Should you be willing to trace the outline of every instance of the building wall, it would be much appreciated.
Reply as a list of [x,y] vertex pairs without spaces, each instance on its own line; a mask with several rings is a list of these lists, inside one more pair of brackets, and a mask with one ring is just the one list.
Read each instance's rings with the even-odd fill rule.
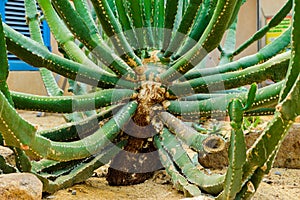
[[273,16],[287,1],[288,0],[261,0],[262,10],[264,16],[267,17]]
[[[237,36],[236,47],[240,46],[243,43],[257,31],[257,4],[255,0],[248,0],[241,8],[238,18],[237,31]],[[246,55],[250,55],[256,52],[257,52],[257,42],[255,42],[239,55],[235,58],[239,58],[242,57]]]

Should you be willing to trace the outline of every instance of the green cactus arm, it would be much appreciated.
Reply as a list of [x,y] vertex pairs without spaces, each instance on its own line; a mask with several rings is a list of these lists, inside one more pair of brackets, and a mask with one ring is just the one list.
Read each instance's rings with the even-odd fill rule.
[[164,31],[164,19],[165,13],[164,4],[164,0],[154,0],[153,13],[153,35],[156,49],[161,50],[163,47],[163,41],[164,35],[163,37]]
[[210,193],[211,194],[218,194],[222,189],[224,180],[224,176],[219,174],[207,175],[202,171],[197,168],[190,159],[186,152],[181,146],[179,142],[174,135],[171,134],[168,129],[164,128],[161,134],[161,138],[160,142],[165,150],[170,154],[176,164],[181,170],[182,172],[188,180],[190,182],[197,185],[203,190]]
[[[22,147],[22,144],[30,142],[34,136],[37,129],[37,127],[35,127],[20,117],[12,105],[8,102],[6,98],[0,90],[0,100],[1,104],[0,115],[0,131],[2,134],[4,141],[5,145],[9,146]],[[22,141],[19,140],[19,138],[22,138]],[[21,129],[19,128],[22,127]]]
[[238,0],[227,0],[225,1],[218,1],[216,9],[210,22],[197,44],[189,51],[185,54],[172,65],[167,71],[163,73],[159,76],[162,81],[166,82],[170,82],[175,80],[182,76],[185,73],[194,67],[210,52],[218,46],[222,38],[221,35],[227,30],[228,26],[228,21],[231,17],[234,11],[237,1]]
[[94,21],[91,12],[88,10],[90,9],[88,4],[87,1],[83,0],[73,0],[74,6],[77,12],[84,21],[85,23],[88,27],[90,31],[90,33],[93,38],[94,39],[100,43],[102,40],[101,36],[100,36],[98,28]]
[[20,148],[16,147],[12,147],[10,148],[14,151],[15,157],[15,159],[16,165],[20,172],[30,172],[32,168],[31,163],[31,161],[27,154]]
[[47,91],[47,94],[50,96],[61,96],[63,95],[63,91],[58,85],[54,77],[53,73],[45,68],[40,68],[40,72],[43,82],[44,85]]
[[123,143],[121,143],[117,145],[108,145],[105,150],[104,150],[95,156],[95,155],[87,159],[86,160],[86,161],[74,166],[68,173],[63,175],[59,177],[54,180],[53,181],[43,177],[43,176],[36,172],[34,172],[43,183],[43,190],[44,192],[53,193],[58,190],[60,189],[69,187],[75,184],[83,181],[92,176],[94,172],[94,170],[106,164],[116,155],[119,153],[123,145]]
[[237,17],[236,19],[231,25],[228,29],[227,32],[226,37],[224,42],[224,46],[222,48],[221,54],[220,61],[218,65],[223,65],[231,62],[232,60],[232,53],[235,49],[236,41],[236,35],[237,21]]
[[228,24],[228,28],[232,25],[238,16],[241,6],[247,1],[245,0],[238,0],[238,1],[233,12],[231,19],[230,19]]
[[[9,68],[8,70],[7,56],[6,47],[3,29],[1,18],[1,15],[0,17],[0,66],[0,70],[3,77],[2,78],[0,74],[0,89],[6,97],[9,103],[13,106],[14,106],[14,104],[6,82],[6,80],[8,73]],[[23,172],[27,172],[31,170],[31,165],[29,159],[25,153],[20,149],[18,148],[10,147],[13,151],[15,155],[16,166],[19,171]],[[12,170],[13,169],[8,166],[4,170],[4,171],[8,169]],[[8,136],[8,138],[10,137],[12,136]]]
[[225,142],[221,139],[217,137],[212,135],[202,134],[199,133],[192,128],[187,126],[180,120],[173,116],[173,115],[166,112],[163,112],[159,114],[159,116],[162,121],[168,128],[168,130],[172,132],[189,146],[196,151],[205,151],[208,153],[212,153],[205,150],[209,149],[205,147],[204,144],[207,141],[215,141],[215,143],[219,145],[214,147],[214,152],[220,151],[225,148]]
[[[36,67],[44,67],[54,72],[64,76],[71,79],[81,81],[88,84],[95,85],[103,88],[108,87],[114,87],[117,83],[121,86],[123,83],[131,88],[135,88],[134,83],[123,80],[119,80],[119,78],[99,68],[93,68],[92,66],[88,66],[65,59],[48,51],[45,47],[15,31],[5,24],[3,24],[4,30],[6,37],[6,41],[8,50],[26,62]],[[127,71],[124,72],[127,73]]]
[[162,51],[165,51],[169,45],[171,38],[175,20],[176,14],[178,9],[179,1],[177,0],[166,0],[166,4],[164,14],[165,14],[164,19],[164,25],[163,32],[164,30],[163,37],[163,42]]
[[89,60],[87,56],[84,53],[77,45],[74,41],[74,38],[72,34],[67,28],[57,14],[51,4],[51,0],[37,0],[40,6],[52,32],[60,46],[64,49],[71,59],[75,61],[80,63],[84,63],[84,62],[94,67],[97,67],[93,62]]
[[126,4],[128,8],[129,15],[133,25],[134,31],[135,31],[139,46],[139,49],[143,49],[146,48],[146,40],[144,32],[144,24],[142,10],[142,4],[141,6],[142,0],[127,0],[126,3]]
[[27,150],[38,156],[41,156],[45,158],[61,161],[65,161],[84,158],[99,151],[117,135],[123,126],[130,118],[134,113],[137,107],[137,102],[132,102],[125,106],[109,121],[100,129],[93,134],[81,140],[68,143],[62,142],[54,142],[36,134],[37,128],[30,124],[19,116],[14,108],[9,104],[1,92],[0,94],[0,101],[2,105],[0,119],[0,130],[3,134],[3,137],[7,145],[21,148]]
[[[86,84],[79,83],[76,81],[69,79],[68,80],[69,86],[68,91],[72,93],[74,94],[72,95],[83,95],[89,93],[88,89]],[[84,117],[88,117],[96,114],[96,110],[88,110],[90,111],[81,112],[77,112],[68,114],[64,114],[64,117],[67,122],[78,121],[82,120]]]
[[107,89],[96,92],[83,95],[67,96],[60,96],[54,97],[33,95],[17,92],[12,93],[13,100],[15,104],[18,109],[32,110],[50,112],[66,113],[70,113],[78,111],[82,111],[93,110],[111,105],[118,102],[130,99],[135,95],[135,91],[131,90],[123,89]]
[[127,8],[126,1],[124,0],[118,0],[116,1],[115,1],[119,18],[119,21],[122,26],[125,36],[129,43],[132,47],[135,50],[139,50],[140,48],[136,34],[131,21],[129,17],[129,13],[127,12]]
[[[63,21],[65,22],[65,24],[76,38],[82,42],[86,47],[91,50],[95,48],[98,45],[93,39],[91,33],[90,35],[90,30],[84,21],[81,17],[78,12],[76,12],[74,8],[69,1],[58,1],[54,0],[56,1],[51,1],[51,2],[55,9],[58,13]],[[58,21],[58,17],[57,20],[55,21]],[[101,44],[99,44],[99,45],[103,45]]]
[[5,39],[5,35],[3,29],[2,21],[2,17],[0,13],[0,15],[0,54],[0,72],[1,70],[0,77],[0,90],[5,96],[12,105],[13,105],[13,103],[6,81],[8,77],[9,73],[9,66],[8,62],[6,46]]
[[108,4],[112,12],[116,18],[118,18],[117,9],[116,5],[115,0],[110,0],[112,1],[108,1]]
[[54,162],[49,162],[49,166],[45,166],[46,163],[44,161],[44,166],[39,166],[38,167],[39,163],[33,161],[32,164],[33,166],[34,164],[34,168],[41,167],[37,169],[39,171],[34,171],[35,169],[31,171],[35,174],[37,174],[41,177],[46,178],[53,181],[59,177],[69,173],[77,166],[83,163],[86,163],[91,159],[87,158],[86,159],[82,159],[69,161],[65,162],[58,162],[52,163]]
[[246,144],[244,134],[242,130],[243,117],[244,113],[244,109],[243,105],[241,101],[237,99],[233,99],[228,106],[228,111],[230,118],[230,123],[232,128],[230,138],[230,145],[228,150],[229,164],[226,174],[224,185],[224,191],[215,199],[235,199],[236,194],[241,190],[242,186],[243,166],[246,161]]
[[96,153],[103,148],[107,144],[111,143],[111,140],[115,138],[121,130],[125,123],[127,123],[130,118],[134,113],[137,107],[137,102],[131,102],[123,107],[111,120],[106,123],[97,131],[93,134],[81,140],[67,143],[61,142],[53,142],[37,135],[36,136],[36,140],[32,141],[30,145],[35,152],[46,158],[61,161],[65,161],[83,158]]
[[95,41],[95,36],[91,35],[88,27],[85,23],[81,17],[74,9],[70,2],[66,0],[61,1],[52,1],[52,3],[55,7],[58,12],[62,17],[63,20],[73,34],[77,38],[92,52],[106,65],[109,66],[115,73],[123,75],[127,73],[123,71],[127,71],[133,73],[131,69],[124,62],[118,61],[117,56],[112,56],[112,50],[107,46],[103,40],[99,40]]
[[[182,96],[189,94],[204,92],[212,92],[212,88],[219,88],[217,90],[228,89],[233,88],[249,84],[251,84],[254,80],[258,82],[263,81],[267,79],[271,79],[275,81],[283,79],[285,75],[288,68],[291,52],[286,52],[276,56],[269,60],[261,64],[241,70],[222,74],[217,74],[209,76],[193,79],[183,82],[172,84],[174,85],[169,86],[168,90],[171,95]],[[219,87],[216,86],[220,85]]]
[[292,51],[290,63],[290,67],[287,73],[286,79],[286,83],[281,93],[280,99],[280,103],[281,102],[287,97],[296,81],[297,81],[298,75],[300,72],[300,68],[297,66],[300,62],[300,55],[299,57],[300,47],[299,37],[300,31],[300,23],[299,25],[300,20],[299,17],[300,9],[297,1],[293,1],[294,3],[294,7],[293,22],[291,34],[291,41]]
[[257,85],[258,84],[254,83],[252,84],[251,84],[248,94],[247,100],[245,104],[244,105],[243,110],[246,111],[250,109],[251,109],[252,106],[255,100],[257,91]]
[[[288,131],[289,128],[292,124],[292,122],[288,120],[283,120],[282,115],[281,113],[277,112],[276,111],[273,119],[274,120],[272,120],[259,138],[258,142],[247,151],[247,163],[245,163],[243,171],[244,171],[243,178],[243,182],[249,180],[253,174],[258,168],[263,167],[264,164],[269,158],[276,150],[274,150],[281,142]],[[277,134],[278,132],[283,134]]]
[[[299,53],[300,51],[300,43],[299,39],[300,35],[299,33],[300,29],[298,12],[300,12],[300,5],[297,1],[293,1],[294,3],[293,27],[292,32],[292,52],[290,64],[289,69],[282,91],[280,95],[280,103],[276,107],[276,109],[274,117],[265,130],[261,135],[258,142],[256,142],[254,146],[249,149],[247,153],[247,159],[248,161],[244,168],[244,173],[243,180],[248,180],[252,176],[256,169],[263,166],[273,155],[277,150],[295,119],[300,113],[299,95],[300,93],[300,79],[298,66],[300,57]],[[289,92],[287,92],[287,88],[289,88]]]
[[247,68],[259,63],[265,60],[267,60],[271,58],[277,54],[290,44],[290,42],[291,26],[289,29],[284,32],[281,36],[277,38],[271,43],[267,45],[261,49],[255,54],[248,56],[246,56],[238,60],[224,65],[218,66],[212,68],[198,69],[190,70],[188,73],[184,74],[180,80],[187,80],[200,77],[208,76],[210,75],[223,73]]
[[152,0],[142,0],[141,3],[141,7],[144,14],[143,15],[144,20],[144,25],[146,33],[146,39],[147,45],[149,48],[153,48],[154,46],[154,39],[152,29],[151,21],[153,20],[152,17]]
[[255,192],[249,192],[249,185],[251,185],[251,187],[252,191],[257,191],[258,187],[262,180],[265,175],[269,173],[272,168],[274,161],[278,152],[279,148],[277,148],[276,152],[271,156],[269,160],[265,163],[263,167],[258,168],[251,177],[250,180],[245,183],[240,191],[236,196],[236,199],[239,200],[245,200],[250,199],[253,197],[254,193]]
[[179,173],[174,165],[172,160],[168,153],[164,150],[162,146],[158,137],[156,137],[158,136],[154,137],[154,141],[159,153],[162,164],[165,168],[165,169],[170,176],[174,187],[178,190],[183,192],[185,196],[198,196],[202,193],[201,192],[198,187],[194,185],[189,183],[185,178],[184,176]]
[[289,129],[293,123],[296,117],[300,115],[299,95],[300,89],[300,78],[299,74],[296,82],[288,96],[279,104],[277,105],[274,117],[267,127],[261,135],[258,142],[247,151],[247,159],[248,161],[244,167],[244,172],[243,181],[251,180],[254,185],[255,189],[257,188],[259,183],[259,179],[262,179],[263,175],[264,174],[268,173],[273,163],[275,157],[281,144]]
[[199,40],[204,32],[212,17],[217,4],[217,0],[204,0],[202,7],[201,12],[197,18],[189,34],[189,35],[183,45],[173,57],[176,59],[180,57],[190,50]]
[[[192,117],[192,116],[196,117],[200,115],[202,116],[221,115],[226,116],[226,110],[227,106],[231,99],[237,98],[241,99],[244,104],[246,103],[247,99],[247,92],[243,92],[238,94],[227,94],[223,96],[205,100],[199,101],[164,101],[164,107],[171,113],[177,115],[182,115],[185,117]],[[283,81],[276,83],[269,86],[263,87],[265,88],[258,89],[255,100],[252,107],[249,111],[255,110],[271,106],[275,106],[278,102],[279,94],[283,86]]]
[[1,154],[0,156],[0,169],[1,173],[6,173],[4,174],[10,173],[14,173],[18,171],[15,167],[7,163],[5,159]]
[[248,47],[254,42],[260,39],[265,36],[266,33],[272,28],[278,25],[288,14],[291,11],[292,7],[292,0],[288,0],[285,4],[278,12],[270,21],[270,22],[258,31],[253,35],[246,41],[237,48],[232,54],[234,56],[238,55],[240,53]]
[[187,10],[185,11],[181,21],[178,28],[175,32],[173,37],[164,54],[164,57],[170,57],[173,53],[177,51],[177,50],[180,46],[181,43],[184,39],[188,33],[191,28],[193,24],[196,19],[196,14],[200,8],[202,4],[202,0],[191,0],[188,5]]
[[115,105],[117,106],[112,106],[94,115],[82,120],[68,123],[54,128],[41,131],[38,131],[37,135],[38,134],[53,141],[60,141],[62,142],[78,140],[79,139],[87,136],[99,129],[99,122],[107,118],[110,118],[117,110],[122,105]]
[[108,1],[106,0],[93,0],[91,1],[93,5],[99,20],[100,20],[103,29],[114,45],[118,54],[119,55],[124,58],[124,59],[127,63],[129,65],[133,68],[138,67],[142,65],[142,63],[139,57],[135,55],[135,54],[126,39],[120,25],[109,6]]
[[45,43],[43,41],[42,35],[40,30],[40,26],[39,15],[37,11],[36,2],[35,0],[25,0],[24,2],[25,6],[26,20],[28,27],[29,25],[30,37],[41,44]]
[[[115,55],[111,55],[111,50],[107,49],[107,45],[103,43],[97,44],[90,35],[88,27],[85,24],[79,14],[75,12],[73,8],[68,1],[53,1],[52,3],[56,6],[55,2],[60,2],[59,7],[64,8],[66,10],[57,9],[60,13],[68,25],[75,36],[80,40],[88,47],[90,51],[93,51],[95,56],[101,60],[104,64],[110,67],[113,71],[119,75],[131,74],[132,77],[134,73],[130,68],[130,67],[123,62]],[[83,64],[92,66],[97,69],[97,65],[90,60],[84,53],[74,42],[74,37],[63,22],[55,11],[51,4],[50,0],[39,0],[40,5],[44,12],[48,23],[52,31],[58,42],[64,49],[69,56],[74,60],[78,62]]]
[[[30,37],[34,40],[43,45],[44,44],[42,36],[40,29],[40,25],[39,16],[36,5],[36,1],[34,0],[25,0],[25,8],[27,23],[28,24],[30,33]],[[59,87],[57,84],[52,72],[44,68],[40,68],[40,74],[47,92],[49,96],[60,96],[64,93],[63,92]]]

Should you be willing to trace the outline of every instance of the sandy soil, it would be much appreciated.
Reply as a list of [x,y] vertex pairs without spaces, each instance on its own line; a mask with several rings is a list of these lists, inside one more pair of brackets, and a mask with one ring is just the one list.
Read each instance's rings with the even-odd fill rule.
[[[131,186],[121,186],[123,187],[116,186],[112,187],[108,185],[104,177],[99,176],[90,178],[83,183],[75,185],[73,187],[59,191],[52,195],[43,198],[46,199],[81,200],[83,199],[88,200],[99,199],[104,200],[133,199],[162,199],[175,200],[184,198],[183,194],[178,192],[172,188],[172,185],[169,181],[168,177],[161,176],[161,172],[151,180],[146,181],[145,183]],[[300,169],[283,169],[274,168],[269,175],[266,176],[260,186],[253,199],[258,200],[296,200],[300,199]],[[34,124],[39,125],[40,129],[47,129],[64,123],[64,120],[60,114],[47,114],[42,117],[36,117],[37,113],[35,112],[30,112],[20,111],[21,115],[26,119]]]

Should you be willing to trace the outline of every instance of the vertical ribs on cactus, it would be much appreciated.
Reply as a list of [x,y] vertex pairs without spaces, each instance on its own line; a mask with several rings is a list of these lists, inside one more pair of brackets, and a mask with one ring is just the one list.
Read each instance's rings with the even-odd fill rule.
[[[164,168],[170,176],[174,187],[188,196],[200,196],[202,191],[217,199],[250,199],[258,188],[264,174],[269,173],[279,148],[289,128],[300,113],[299,97],[300,15],[300,3],[295,0],[288,0],[268,24],[249,38],[239,47],[235,48],[236,27],[240,7],[244,6],[245,0],[205,0],[201,1],[139,0],[93,0],[89,3],[83,0],[68,1],[62,0],[25,0],[25,6],[27,23],[30,31],[30,37],[24,36],[0,20],[0,144],[8,146],[14,150],[18,163],[16,167],[9,165],[0,155],[0,170],[4,173],[28,171],[33,173],[42,180],[45,192],[51,193],[86,179],[92,175],[95,169],[105,164],[110,163],[107,179],[111,185],[128,185],[145,181],[156,170]],[[9,72],[7,50],[25,62],[40,69],[42,79],[48,94],[43,96],[12,91],[8,89],[7,80]],[[42,131],[19,115],[16,109],[58,113],[68,116],[73,113],[79,113],[78,117],[70,117],[72,122],[47,130]],[[225,148],[225,140],[229,140],[229,164],[226,173],[207,175],[201,165],[191,157],[190,152],[217,153]],[[281,22],[290,11],[293,16],[293,23],[281,36],[252,55],[248,55],[237,60],[235,56],[244,50],[251,44],[264,36],[268,30]],[[249,115],[267,115],[275,115],[260,136],[250,149],[246,150],[243,129],[243,117]],[[230,116],[231,131],[229,139],[216,134],[205,134],[198,132],[200,119],[215,118],[222,121],[226,116]],[[47,21],[54,39],[64,53],[64,57],[51,52],[44,45],[39,27],[40,17],[35,5],[42,9],[43,19]],[[80,88],[80,92],[73,91],[73,96],[65,96],[53,77],[52,71],[68,79],[73,86]],[[220,62],[211,68],[199,68],[209,53],[216,49],[221,50]],[[257,89],[255,84],[271,78],[274,84]],[[246,85],[252,85],[248,91],[238,89]],[[88,91],[85,86],[90,86],[95,89]],[[290,44],[291,50],[283,52]],[[226,41],[223,46],[222,39],[226,36]]]

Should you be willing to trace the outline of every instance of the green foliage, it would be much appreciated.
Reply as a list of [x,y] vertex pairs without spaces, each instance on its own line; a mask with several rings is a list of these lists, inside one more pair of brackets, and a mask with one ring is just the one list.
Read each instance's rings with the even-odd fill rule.
[[[18,165],[13,167],[6,163],[4,158],[0,156],[0,169],[4,174],[19,171],[29,171],[37,175],[43,182],[45,192],[52,192],[87,179],[97,167],[110,162],[112,167],[124,170],[122,180],[129,178],[129,184],[137,182],[132,174],[142,172],[155,159],[147,157],[149,151],[154,153],[171,177],[175,187],[186,195],[197,196],[203,191],[218,199],[248,199],[252,197],[261,182],[263,175],[269,172],[281,143],[294,120],[300,113],[299,95],[300,91],[299,73],[300,39],[300,6],[296,0],[289,0],[267,25],[253,35],[239,47],[235,48],[237,15],[245,0],[205,0],[201,1],[141,0],[92,0],[90,4],[83,0],[70,1],[66,0],[25,0],[26,15],[31,37],[26,37],[0,21],[0,119],[1,143],[14,149]],[[8,74],[7,50],[29,64],[39,68],[48,96],[40,96],[15,92],[8,89],[6,81]],[[232,129],[230,135],[229,164],[226,174],[207,174],[200,170],[199,164],[188,152],[216,153],[225,148],[225,141],[219,135],[220,127],[215,125],[211,131],[196,124],[201,120],[211,118],[222,121],[229,115]],[[66,114],[72,122],[49,130],[41,131],[18,115],[17,109],[43,111]],[[234,58],[251,44],[264,36],[268,30],[282,21],[293,7],[293,25],[277,39],[254,54],[235,60]],[[44,46],[39,27],[40,20],[35,3],[39,5],[55,39],[64,56],[57,55],[51,52]],[[273,118],[254,145],[247,152],[244,138],[244,130],[254,128],[262,121],[258,116],[274,114]],[[53,77],[52,71],[70,80],[70,90],[75,95],[65,96]],[[211,68],[203,68],[204,62],[211,52],[216,49],[220,49],[220,62]],[[275,84],[257,89],[255,83],[268,79],[274,80]],[[140,157],[121,156],[127,151]],[[238,88],[251,84],[249,92]],[[290,44],[291,51],[281,53]],[[112,184],[121,184],[118,179],[113,179]],[[28,160],[28,156],[41,160],[37,161]],[[122,172],[112,175],[116,177],[121,176]],[[133,160],[145,160],[135,164]],[[220,43],[225,36],[225,44]],[[137,164],[141,165],[140,169],[135,168]]]

